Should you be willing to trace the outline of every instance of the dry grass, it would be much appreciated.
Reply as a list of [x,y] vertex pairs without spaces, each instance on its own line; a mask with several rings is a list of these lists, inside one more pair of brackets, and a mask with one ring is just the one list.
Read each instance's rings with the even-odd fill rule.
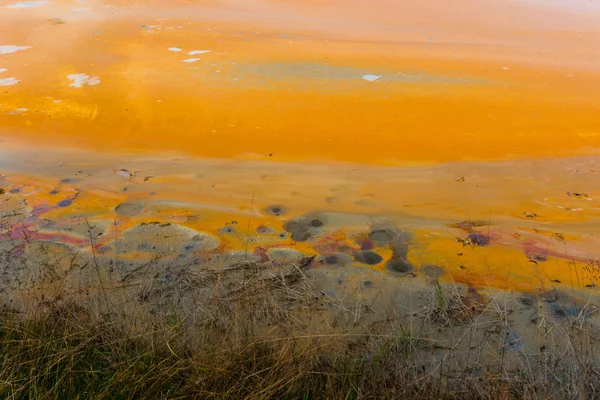
[[[600,380],[592,354],[596,349],[584,319],[591,311],[587,309],[569,325],[558,327],[540,311],[535,318],[541,340],[546,343],[536,355],[518,351],[509,358],[508,318],[512,311],[498,298],[485,305],[476,302],[473,294],[453,286],[445,288],[437,281],[433,283],[429,305],[414,316],[422,323],[420,330],[394,320],[385,333],[367,330],[359,334],[339,333],[324,329],[318,333],[304,334],[305,316],[320,312],[315,290],[302,265],[271,266],[253,263],[240,263],[223,269],[196,271],[180,270],[161,289],[147,279],[136,293],[139,303],[161,296],[161,307],[195,307],[195,322],[174,318],[172,313],[161,314],[149,325],[132,327],[131,319],[107,308],[116,302],[101,302],[103,311],[76,305],[68,299],[52,302],[30,315],[5,313],[0,322],[0,397],[10,399],[47,399],[96,398],[118,399],[235,398],[346,399],[387,398],[426,399],[599,398]],[[503,340],[496,358],[483,357],[482,351],[472,350],[476,337],[483,337],[483,343]],[[172,291],[201,293],[202,302],[194,297],[168,297]],[[566,341],[567,347],[553,347],[552,340]]]

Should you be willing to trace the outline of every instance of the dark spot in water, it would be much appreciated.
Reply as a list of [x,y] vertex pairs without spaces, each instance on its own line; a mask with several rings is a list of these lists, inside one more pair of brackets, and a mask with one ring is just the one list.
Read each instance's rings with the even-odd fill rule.
[[389,260],[386,266],[387,269],[392,272],[401,273],[408,273],[412,271],[413,267],[411,263],[404,259],[400,258],[401,259],[393,259]]
[[339,262],[339,258],[338,257],[334,255],[329,255],[331,256],[326,256],[325,259],[324,258],[326,264],[331,265],[337,264]]
[[488,236],[482,234],[477,232],[475,232],[468,235],[468,237],[473,245],[480,246],[486,246],[488,245],[490,241]]
[[266,226],[259,226],[258,228],[257,226],[256,232],[260,234],[267,234],[271,232],[271,228]]
[[219,228],[219,233],[224,234],[230,234],[235,232],[234,228],[230,226],[227,226],[220,229]]
[[279,238],[286,238],[287,236],[287,234],[283,232],[282,232],[278,234]]
[[311,236],[311,232],[309,231],[300,231],[298,232],[293,232],[291,236],[291,238],[295,241],[301,242],[304,241],[308,240]]
[[0,195],[6,194],[5,193],[5,189],[1,188],[0,189]]
[[60,183],[63,184],[68,184],[74,182],[74,180],[70,178],[64,178],[60,180]]
[[22,190],[18,188],[14,188],[16,189],[12,189],[11,188],[10,193],[18,193]]
[[55,195],[59,193],[59,190],[57,189],[55,189],[51,191],[50,190],[50,194]]
[[444,275],[446,271],[441,267],[437,265],[432,265],[426,264],[421,266],[420,270],[427,276],[431,278],[439,278]]
[[363,250],[365,251],[360,251],[355,254],[354,257],[355,260],[361,263],[369,265],[375,265],[381,263],[383,260],[382,256],[375,252],[370,250]]
[[310,221],[310,225],[313,227],[321,227],[324,223],[320,220],[315,218]]
[[293,240],[298,241],[305,241],[309,239],[312,235],[310,231],[310,223],[304,218],[297,218],[289,221],[285,223],[284,228],[287,232],[292,234],[291,236]]
[[391,231],[387,230],[376,230],[369,233],[369,239],[378,242],[388,242],[394,239],[394,235]]
[[285,223],[284,228],[287,232],[293,233],[298,232],[302,232],[308,230],[310,226],[307,220],[303,218],[297,218],[288,221]]
[[57,203],[58,207],[67,207],[71,205],[72,205],[73,201],[72,199],[67,199],[60,201],[58,204]]
[[120,204],[115,207],[115,211],[117,215],[124,216],[132,216],[137,214],[141,212],[142,210],[142,206],[138,204],[134,203],[125,202]]
[[533,307],[534,303],[534,301],[532,298],[528,297],[522,297],[518,299],[519,303],[528,307]]
[[370,281],[364,281],[363,283],[362,281],[362,286],[365,287],[369,288],[373,287],[373,283]]
[[188,252],[193,250],[194,249],[194,245],[185,245],[184,248],[185,251],[189,251]]
[[275,216],[280,216],[285,214],[286,213],[286,209],[282,206],[278,205],[272,205],[274,206],[270,206],[265,210],[267,214],[269,214]]
[[582,308],[576,305],[572,298],[565,298],[565,301],[567,301],[570,303],[562,303],[561,305],[557,304],[550,304],[550,310],[556,315],[561,317],[572,316],[578,316],[581,314]]
[[558,316],[561,317],[566,317],[567,315],[567,314],[564,310],[560,308],[555,308],[557,309],[553,309],[553,313]]

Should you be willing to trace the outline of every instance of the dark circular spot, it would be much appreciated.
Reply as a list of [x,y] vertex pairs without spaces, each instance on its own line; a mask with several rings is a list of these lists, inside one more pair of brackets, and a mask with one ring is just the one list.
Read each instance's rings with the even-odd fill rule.
[[324,223],[320,220],[315,218],[310,221],[310,225],[313,227],[321,227]]
[[369,233],[369,239],[378,242],[388,242],[394,239],[394,234],[388,230],[376,230]]
[[308,230],[310,226],[307,220],[303,218],[298,218],[287,221],[283,227],[286,231],[291,233],[307,231]]
[[55,189],[56,190],[52,190],[50,193],[50,194],[55,195],[59,193],[59,190]]
[[563,310],[559,308],[558,308],[554,310],[553,309],[554,314],[560,317],[566,317],[567,315],[567,313]]
[[281,238],[286,238],[287,236],[287,234],[283,232],[281,232],[278,236]]
[[399,273],[408,273],[412,271],[413,267],[411,263],[404,259],[392,259],[387,263],[386,267],[389,271]]
[[308,231],[300,231],[298,232],[293,232],[291,236],[291,238],[295,241],[301,242],[304,241],[308,240],[311,236],[311,233]]
[[370,250],[363,250],[365,251],[360,251],[355,254],[354,257],[355,260],[361,263],[369,265],[375,265],[381,263],[383,260],[382,256],[375,252]]
[[73,200],[69,199],[66,199],[61,201],[57,204],[60,207],[67,207],[73,204]]
[[266,212],[267,213],[274,216],[280,216],[285,214],[286,213],[286,209],[282,206],[278,205],[275,205],[267,207]]
[[325,259],[324,259],[326,264],[331,265],[337,264],[339,262],[339,258],[338,257],[334,255],[330,255],[330,256],[325,257]]
[[16,189],[12,189],[11,188],[10,193],[18,193],[22,190],[18,188],[14,188]]
[[365,287],[369,288],[373,286],[373,283],[370,281],[364,281],[363,283],[362,281],[362,286]]
[[260,234],[266,234],[270,233],[271,229],[269,227],[265,226],[259,226],[258,228],[257,226],[256,232]]
[[224,234],[229,234],[234,233],[234,228],[231,226],[227,226],[222,228],[219,230],[219,233]]
[[480,233],[476,232],[469,235],[468,236],[469,240],[470,239],[471,243],[477,246],[486,246],[488,245],[490,241],[489,237]]
[[68,184],[74,182],[72,181],[75,181],[70,178],[64,178],[60,180],[60,183],[64,184]]
[[125,202],[120,204],[115,207],[115,211],[117,215],[124,216],[132,216],[137,214],[141,212],[142,210],[142,206],[138,204],[134,203]]

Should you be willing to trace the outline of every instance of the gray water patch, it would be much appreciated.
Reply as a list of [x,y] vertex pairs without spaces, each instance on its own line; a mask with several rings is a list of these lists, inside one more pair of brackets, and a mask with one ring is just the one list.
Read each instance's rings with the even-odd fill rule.
[[369,265],[375,265],[380,263],[383,261],[383,257],[377,253],[369,250],[363,250],[365,251],[360,251],[355,254],[354,257],[355,260],[361,263]]
[[285,80],[305,80],[309,79],[324,80],[352,80],[366,84],[364,76],[377,76],[377,79],[372,79],[369,84],[391,82],[433,84],[485,84],[490,82],[479,78],[472,78],[434,74],[429,74],[422,71],[414,70],[399,71],[376,69],[365,70],[361,68],[346,66],[339,66],[314,62],[278,62],[274,63],[243,64],[232,66],[229,72],[232,76],[242,77],[246,75]]
[[119,204],[115,208],[115,212],[120,216],[133,216],[140,213],[143,209],[141,205],[136,203],[132,203],[127,202]]
[[152,223],[142,223],[124,232],[122,236],[118,240],[119,251],[125,253],[131,253],[140,251],[149,252],[151,256],[157,254],[166,255],[168,254],[176,256],[180,254],[187,254],[199,250],[213,250],[218,247],[219,242],[217,238],[207,233],[197,231],[181,226],[173,224],[156,222]]

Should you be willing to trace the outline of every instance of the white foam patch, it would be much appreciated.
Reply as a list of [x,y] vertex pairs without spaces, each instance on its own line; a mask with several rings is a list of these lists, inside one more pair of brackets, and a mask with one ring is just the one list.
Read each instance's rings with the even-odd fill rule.
[[6,8],[18,9],[23,8],[27,8],[42,5],[47,3],[47,1],[31,1],[29,2],[18,2],[11,5],[6,6]]
[[91,77],[85,74],[80,73],[78,74],[71,74],[67,76],[67,78],[73,81],[69,86],[71,87],[75,87],[79,88],[86,84],[90,86],[92,86],[96,85],[100,83],[100,79],[97,76]]
[[195,62],[201,59],[199,58],[188,58],[190,59],[186,59],[181,62],[190,63]]
[[182,49],[178,47],[171,47],[167,49],[170,51],[176,52],[180,52]]
[[0,73],[2,73],[8,70],[5,68],[0,68]]
[[203,54],[211,52],[211,50],[194,50],[189,52],[188,51],[188,55],[194,55]]
[[0,79],[0,86],[9,86],[14,85],[19,83],[20,81],[13,77],[9,77],[9,78]]
[[379,79],[382,76],[378,75],[366,74],[367,75],[363,75],[362,79],[365,80],[370,81],[368,82],[373,82]]
[[32,47],[33,46],[27,46],[7,45],[0,45],[0,54],[7,54],[28,49]]

